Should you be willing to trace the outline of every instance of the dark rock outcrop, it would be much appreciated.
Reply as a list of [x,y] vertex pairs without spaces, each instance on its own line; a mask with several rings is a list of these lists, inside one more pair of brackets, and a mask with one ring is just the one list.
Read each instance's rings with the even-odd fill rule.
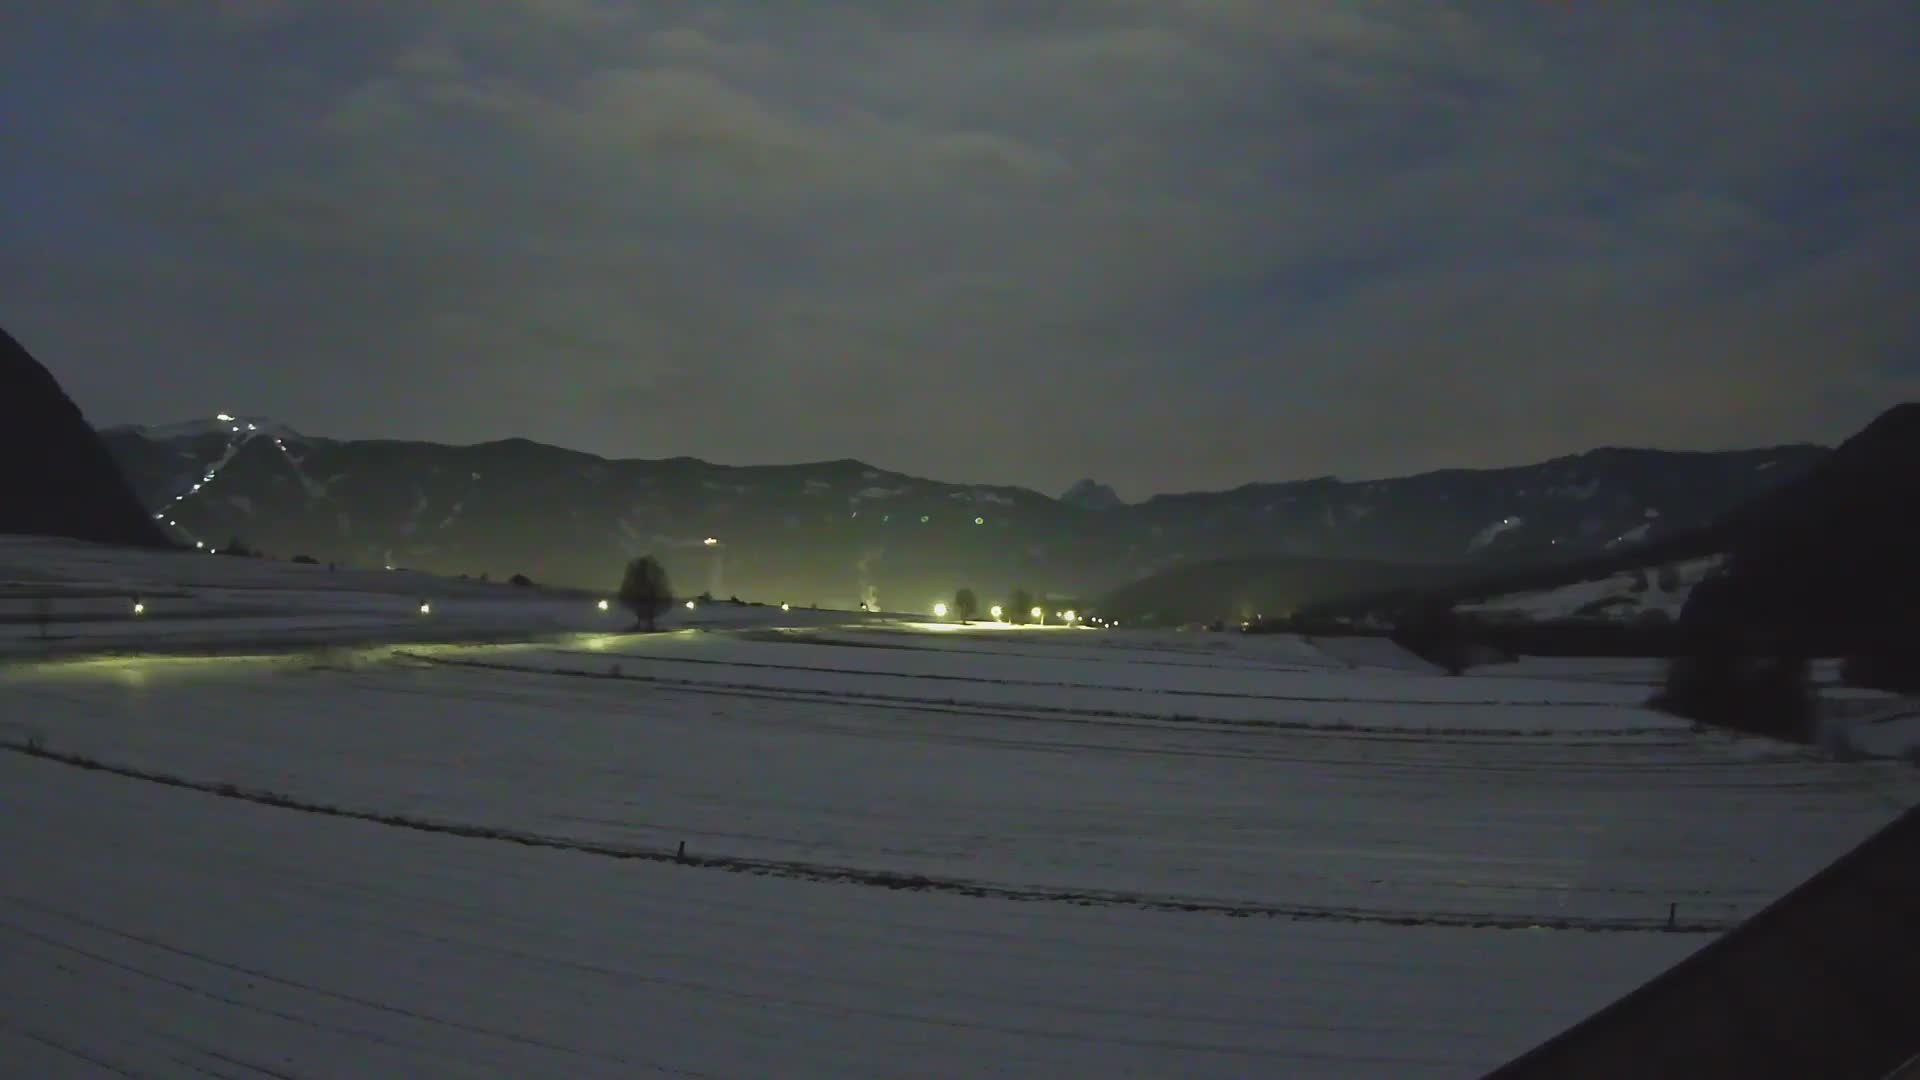
[[0,330],[0,533],[45,535],[124,545],[167,547],[169,542],[136,499],[101,440],[50,373],[4,330]]

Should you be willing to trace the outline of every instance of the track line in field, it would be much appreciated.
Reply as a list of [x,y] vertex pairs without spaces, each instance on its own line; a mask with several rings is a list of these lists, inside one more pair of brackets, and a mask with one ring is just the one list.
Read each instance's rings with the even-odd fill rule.
[[593,855],[787,879],[1024,902],[1060,903],[1086,907],[1120,907],[1180,913],[1416,927],[1631,933],[1722,933],[1739,920],[1721,919],[1672,923],[1660,918],[1507,915],[1491,913],[1437,912],[1294,904],[1274,904],[1122,891],[1007,884],[952,877],[790,860],[680,853],[670,849],[592,841],[562,836],[323,804],[224,782],[197,780],[51,750],[39,745],[0,741],[0,749],[41,761],[269,807],[414,831]]
[[[1670,733],[1657,728],[1580,728],[1560,727],[1524,728],[1418,727],[1197,716],[1108,709],[919,698],[909,696],[845,690],[834,691],[608,672],[450,658],[399,649],[394,655],[428,664],[484,670],[641,683],[703,692],[769,696],[781,700],[829,701],[850,704],[873,703],[919,707],[961,707],[989,715],[1033,719],[1061,716],[1100,720],[1127,720],[1206,725],[1256,730],[1290,731],[1427,740],[1450,737],[1485,738],[1642,738]],[[1471,703],[1453,703],[1473,707]]]

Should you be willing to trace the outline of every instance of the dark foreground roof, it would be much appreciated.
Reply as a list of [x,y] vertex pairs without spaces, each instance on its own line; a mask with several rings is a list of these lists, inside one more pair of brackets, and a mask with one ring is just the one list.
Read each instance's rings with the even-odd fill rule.
[[1884,1080],[1920,1053],[1920,808],[1914,809],[1742,925],[1583,1022],[1489,1075],[1494,1080],[1531,1078],[1772,1077]]

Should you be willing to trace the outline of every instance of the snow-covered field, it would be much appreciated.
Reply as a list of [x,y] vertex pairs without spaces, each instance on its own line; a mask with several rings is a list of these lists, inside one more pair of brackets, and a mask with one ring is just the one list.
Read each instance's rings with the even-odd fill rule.
[[[784,1075],[1473,1076],[1549,1036],[1670,965],[1920,800],[1916,770],[1692,731],[1637,706],[1646,689],[1630,665],[1558,661],[1450,679],[1379,643],[940,625],[746,607],[661,635],[612,634],[578,598],[531,593],[473,623],[515,642],[368,644],[366,621],[329,636],[300,588],[265,583],[257,600],[331,648],[283,655],[21,655],[0,677],[0,1057],[9,1075]],[[219,563],[266,575],[298,568],[208,558],[204,580],[141,580],[210,599],[241,588]],[[90,577],[59,561],[74,590],[136,574],[106,555]],[[362,609],[427,588],[381,593],[379,570],[349,590]],[[32,581],[33,560],[0,556],[0,581]]]
[[[110,652],[218,652],[386,642],[506,639],[523,640],[532,634],[624,628],[632,618],[597,594],[443,578],[412,571],[309,565],[190,552],[136,551],[48,539],[0,536],[0,657]],[[719,626],[766,621],[768,611],[722,603],[689,610],[676,606],[661,623],[665,626]],[[860,616],[796,611],[782,618],[802,624],[843,622]]]

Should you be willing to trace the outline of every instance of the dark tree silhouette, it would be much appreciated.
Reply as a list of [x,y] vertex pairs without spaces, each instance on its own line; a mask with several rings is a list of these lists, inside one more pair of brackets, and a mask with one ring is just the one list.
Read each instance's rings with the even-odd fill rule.
[[956,592],[953,605],[955,615],[963,622],[970,622],[977,616],[979,609],[979,603],[975,593],[972,589],[963,587]]
[[1695,586],[1679,620],[1685,644],[1669,663],[1665,683],[1650,703],[1658,709],[1705,723],[1801,742],[1810,741],[1814,734],[1815,704],[1810,685],[1808,657],[1792,630],[1767,625],[1763,605],[1772,599],[1725,577]]
[[1471,664],[1471,644],[1465,627],[1459,617],[1445,601],[1437,601],[1420,605],[1397,620],[1391,640],[1418,656],[1456,676],[1462,674]]
[[632,560],[628,563],[618,597],[621,605],[636,614],[636,624],[650,632],[654,630],[658,616],[666,611],[673,603],[671,586],[667,573],[657,560],[649,554]]
[[1033,595],[1024,588],[1017,588],[1012,592],[1009,602],[1009,610],[1006,611],[1007,621],[1016,624],[1026,624],[1030,618],[1030,611],[1034,604]]

